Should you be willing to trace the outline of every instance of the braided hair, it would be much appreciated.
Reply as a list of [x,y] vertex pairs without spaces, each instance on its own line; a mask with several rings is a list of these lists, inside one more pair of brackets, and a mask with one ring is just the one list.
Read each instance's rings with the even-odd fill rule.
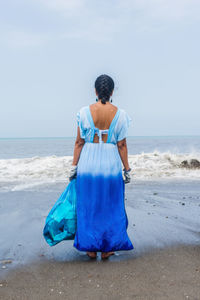
[[95,82],[95,88],[98,95],[98,99],[101,99],[101,103],[103,104],[106,104],[107,101],[109,101],[109,99],[114,88],[114,82],[112,78],[110,76],[103,74],[98,77]]

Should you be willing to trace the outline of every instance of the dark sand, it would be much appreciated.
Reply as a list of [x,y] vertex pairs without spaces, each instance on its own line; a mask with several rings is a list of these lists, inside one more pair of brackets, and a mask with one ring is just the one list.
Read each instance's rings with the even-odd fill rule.
[[63,242],[54,247],[48,247],[42,235],[45,219],[50,209],[64,188],[65,184],[50,185],[46,188],[42,187],[37,190],[15,191],[7,193],[0,193],[0,296],[1,300],[14,299],[24,300],[69,299],[147,299],[151,300],[158,299],[191,299],[200,300],[200,186],[199,181],[184,181],[164,180],[159,182],[141,181],[136,181],[126,187],[126,206],[129,222],[128,232],[135,249],[131,251],[118,252],[107,261],[103,263],[98,257],[97,261],[90,261],[84,252],[80,252],[73,248],[72,241]]
[[127,259],[122,261],[101,261],[99,257],[96,262],[86,257],[85,261],[58,262],[50,260],[46,261],[42,261],[32,264],[26,265],[22,268],[15,269],[0,281],[0,299],[4,300],[11,299],[29,300],[44,299],[114,299],[143,299],[141,300],[164,299],[187,299],[200,300],[200,246],[180,246],[162,250],[158,250],[140,257]]

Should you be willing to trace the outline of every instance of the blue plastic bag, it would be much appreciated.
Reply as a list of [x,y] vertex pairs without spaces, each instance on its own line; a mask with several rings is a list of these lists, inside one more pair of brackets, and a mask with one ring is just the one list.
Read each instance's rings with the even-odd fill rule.
[[48,215],[46,219],[45,226],[44,225],[43,235],[47,243],[51,246],[53,246],[64,240],[73,240],[75,236],[77,223],[76,206],[76,179],[72,179],[74,180],[70,181],[66,188],[54,205]]

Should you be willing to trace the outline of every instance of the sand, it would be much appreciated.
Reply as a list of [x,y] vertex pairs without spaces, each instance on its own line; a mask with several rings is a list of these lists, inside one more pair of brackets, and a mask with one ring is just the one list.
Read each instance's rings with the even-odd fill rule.
[[118,252],[107,261],[103,263],[98,257],[97,261],[90,261],[84,252],[80,252],[73,248],[72,241],[67,241],[59,244],[54,247],[49,247],[42,236],[42,232],[46,216],[66,184],[58,184],[40,188],[34,190],[16,191],[0,194],[1,201],[0,220],[0,262],[0,281],[0,300],[13,299],[27,300],[36,299],[112,299],[177,299],[200,299],[200,186],[199,181],[167,180],[155,181],[133,181],[126,189],[126,206],[129,222],[128,233],[135,248],[134,250]]
[[95,261],[85,257],[85,261],[63,262],[58,262],[51,260],[46,261],[42,260],[34,264],[26,265],[22,268],[15,269],[0,281],[0,299],[5,300],[18,299],[23,300],[70,299],[137,299],[148,300],[157,299],[161,300],[168,299],[191,299],[200,300],[200,247],[196,246],[180,246],[162,250],[158,250],[140,257],[128,259],[123,261],[101,261],[99,256]]

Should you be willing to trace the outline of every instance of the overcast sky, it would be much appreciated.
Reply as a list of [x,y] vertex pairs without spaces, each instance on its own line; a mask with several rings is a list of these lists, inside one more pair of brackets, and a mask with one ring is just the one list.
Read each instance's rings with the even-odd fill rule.
[[200,135],[200,129],[200,17],[200,1],[190,0],[100,0],[0,0],[0,105],[0,137],[47,137],[74,136],[76,132],[76,112],[83,106],[95,102],[94,83],[96,77],[102,74],[109,74],[115,80],[115,90],[112,98],[114,104],[126,110],[132,118],[133,122],[129,134],[134,136],[159,135]]

